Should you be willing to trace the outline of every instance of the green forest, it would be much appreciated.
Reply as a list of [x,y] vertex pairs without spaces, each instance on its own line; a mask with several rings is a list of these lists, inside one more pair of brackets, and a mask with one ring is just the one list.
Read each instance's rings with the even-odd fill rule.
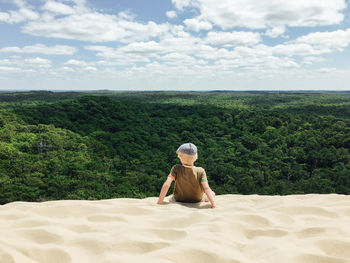
[[177,92],[173,91],[145,92],[115,92],[106,90],[93,92],[55,92],[43,91],[21,92],[0,92],[0,204],[16,201],[40,201],[70,199],[82,199],[93,200],[125,197],[130,198],[143,198],[158,195],[162,185],[173,165],[179,163],[175,151],[182,143],[191,142],[197,146],[199,157],[195,165],[205,168],[211,188],[218,194],[247,194],[278,195],[320,193],[350,194],[350,93],[324,92],[235,92],[223,91],[201,92]]

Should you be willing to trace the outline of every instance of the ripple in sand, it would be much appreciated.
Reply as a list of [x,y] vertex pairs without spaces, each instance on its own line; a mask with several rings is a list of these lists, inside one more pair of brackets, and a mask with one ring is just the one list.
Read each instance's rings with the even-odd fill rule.
[[17,227],[25,227],[23,228],[32,227],[37,227],[41,226],[42,228],[42,226],[50,224],[51,223],[46,221],[32,220],[22,220],[20,221],[14,222],[14,226]]
[[247,229],[246,231],[245,229],[245,234],[248,239],[252,239],[260,237],[282,237],[288,235],[288,232],[276,229],[266,230],[259,230]]
[[15,220],[23,218],[23,215],[21,214],[15,213],[17,214],[1,214],[0,219],[1,220],[7,221],[8,220]]
[[57,243],[62,241],[62,238],[58,235],[54,234],[42,229],[35,229],[31,230],[27,229],[25,230],[21,230],[15,231],[20,234],[21,237],[28,239],[36,243],[43,244],[53,243]]
[[135,241],[129,240],[116,244],[112,245],[114,251],[116,251],[119,253],[128,253],[132,254],[137,253],[146,253],[161,249],[167,247],[171,246],[171,243],[163,242],[151,242]]
[[300,238],[304,238],[318,236],[321,234],[325,233],[325,229],[323,228],[313,227],[311,228],[306,228],[302,230],[295,235]]
[[348,216],[349,218],[350,216],[350,209],[348,209],[344,211],[344,214]]
[[65,208],[67,207],[54,205],[52,206],[43,206],[33,209],[33,213],[39,215],[47,217],[56,218],[61,218],[59,219],[66,218],[71,215],[70,214],[69,209]]
[[174,219],[170,219],[164,220],[160,222],[154,222],[152,223],[160,227],[171,228],[186,228],[201,221],[201,218],[197,216],[198,217],[193,217],[189,216],[189,217],[178,218]]
[[274,209],[277,211],[284,212],[291,215],[314,215],[327,217],[332,218],[338,218],[339,216],[337,213],[328,211],[325,209],[319,207],[315,207],[309,206],[311,207],[295,206],[288,206],[284,207],[281,207],[277,209]]
[[137,216],[152,215],[154,214],[154,210],[144,208],[140,207],[135,207],[131,206],[126,208],[122,208],[116,209],[118,208],[108,209],[104,210],[104,212],[120,214],[128,216]]
[[73,225],[66,227],[73,232],[78,233],[85,233],[94,232],[98,232],[101,230],[94,229],[86,225]]
[[172,241],[179,240],[184,238],[187,236],[187,232],[185,231],[180,230],[164,229],[150,229],[148,230],[138,231],[138,234],[144,234],[147,236],[151,235],[150,234],[158,238],[159,238]]
[[27,249],[21,249],[20,251],[25,255],[35,261],[39,263],[44,263],[48,262],[53,263],[71,263],[72,261],[71,257],[65,250],[56,248],[42,249],[34,248],[31,248]]
[[1,250],[0,251],[0,262],[3,263],[15,263],[15,261],[11,255],[6,252],[5,252]]
[[349,259],[350,259],[350,242],[348,242],[337,240],[323,240],[319,242],[318,241],[318,245],[328,256],[339,257]]
[[242,215],[244,216],[239,216],[239,219],[245,223],[247,223],[256,226],[270,226],[271,224],[269,220],[264,217],[255,215]]
[[291,263],[297,263],[295,262],[302,263],[350,263],[350,261],[339,258],[333,257],[324,256],[318,255],[308,254],[304,254],[296,257],[289,261]]
[[190,262],[211,263],[216,262],[225,263],[240,263],[240,261],[233,259],[227,258],[221,257],[223,256],[216,254],[218,253],[213,253],[198,249],[190,249],[186,250],[182,250],[181,253],[173,253],[168,256],[164,256],[169,259],[173,262]]
[[88,217],[88,221],[93,222],[116,222],[114,221],[121,222],[129,222],[126,219],[120,216],[114,216],[104,215],[100,214],[102,215],[96,215],[90,216]]
[[110,245],[108,245],[101,241],[96,239],[80,238],[82,239],[76,239],[74,240],[75,241],[69,242],[69,246],[79,247],[80,249],[84,249],[85,251],[85,253],[89,253],[97,255],[101,255],[101,254],[110,250],[111,249]]

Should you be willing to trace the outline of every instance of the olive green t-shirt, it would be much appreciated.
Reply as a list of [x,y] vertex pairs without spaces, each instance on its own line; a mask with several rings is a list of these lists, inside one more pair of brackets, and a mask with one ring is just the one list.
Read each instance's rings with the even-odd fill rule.
[[206,171],[201,167],[189,166],[185,166],[178,164],[172,167],[170,174],[174,177],[175,183],[174,191],[173,195],[176,201],[185,202],[199,202],[202,200],[204,191],[201,183],[207,181]]

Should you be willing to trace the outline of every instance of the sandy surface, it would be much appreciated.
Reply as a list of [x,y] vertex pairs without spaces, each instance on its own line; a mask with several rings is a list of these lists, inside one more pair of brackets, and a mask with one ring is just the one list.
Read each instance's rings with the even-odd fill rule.
[[81,263],[118,262],[207,262],[296,263],[337,263],[350,262],[350,196],[334,195],[265,196],[222,195],[216,197],[218,208],[212,210],[208,204],[172,204],[156,205],[157,198],[138,199],[119,199],[96,201],[55,201],[39,203],[15,202],[0,206],[0,263],[17,262],[21,263],[32,262],[59,263],[77,262]]

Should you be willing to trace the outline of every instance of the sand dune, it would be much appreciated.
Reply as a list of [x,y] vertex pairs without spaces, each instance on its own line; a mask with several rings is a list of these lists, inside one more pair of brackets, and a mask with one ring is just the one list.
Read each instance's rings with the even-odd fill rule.
[[336,195],[260,196],[223,195],[216,197],[218,208],[212,210],[208,204],[173,204],[155,205],[157,198],[135,199],[119,199],[96,201],[55,201],[39,203],[15,202],[0,206],[0,263],[32,263],[36,262],[61,263],[77,262],[82,263],[149,262],[192,262],[273,263],[350,263],[350,196]]

